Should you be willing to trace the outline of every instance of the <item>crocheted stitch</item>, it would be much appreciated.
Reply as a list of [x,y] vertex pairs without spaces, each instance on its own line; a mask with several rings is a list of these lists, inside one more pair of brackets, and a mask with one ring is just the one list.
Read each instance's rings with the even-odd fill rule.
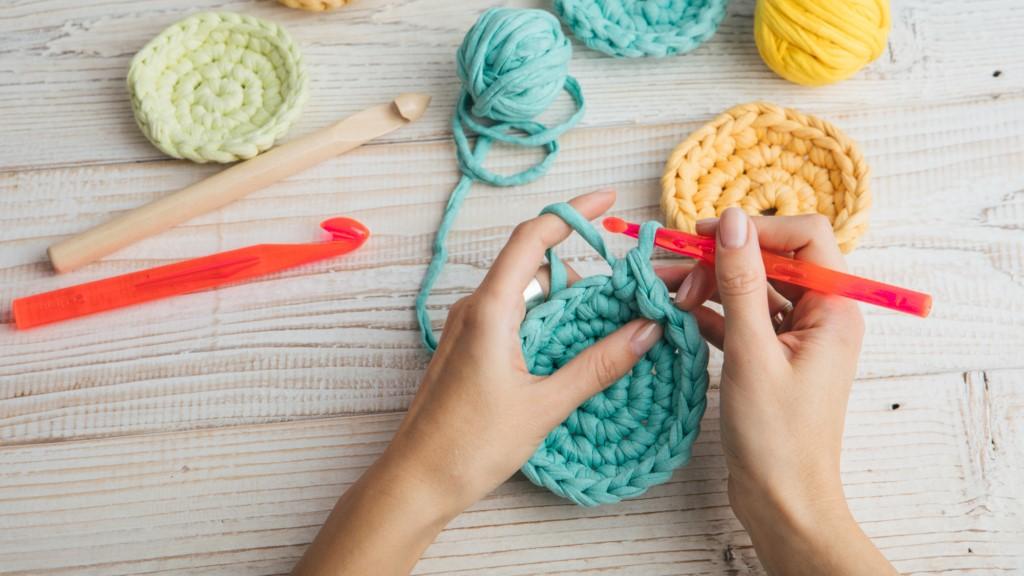
[[279,3],[288,7],[310,11],[324,11],[339,8],[348,4],[351,0],[278,0]]
[[664,326],[664,337],[619,381],[586,401],[550,433],[522,469],[527,479],[583,506],[612,503],[644,493],[649,487],[666,482],[674,470],[688,462],[706,404],[708,350],[691,315],[675,307],[664,283],[656,276],[650,261],[657,224],[649,221],[641,227],[638,246],[619,261],[609,254],[598,231],[568,204],[553,204],[541,212],[558,215],[596,249],[612,268],[611,276],[591,276],[566,287],[566,268],[550,249],[548,253],[553,283],[548,300],[530,310],[519,328],[523,354],[531,374],[549,375],[589,346],[636,317],[646,317]]
[[[437,343],[426,308],[429,294],[447,259],[446,239],[465,198],[475,181],[506,187],[531,182],[546,173],[558,153],[558,137],[578,122],[584,113],[584,100],[579,84],[567,72],[572,49],[557,20],[549,13],[537,10],[491,9],[484,13],[469,31],[457,53],[457,71],[462,87],[452,122],[452,126],[458,161],[462,176],[450,196],[433,245],[434,253],[416,301],[416,310],[424,345],[432,351]],[[532,167],[511,175],[497,174],[485,168],[483,162],[494,141],[520,147],[542,147],[546,152],[544,159]],[[563,89],[576,102],[577,110],[568,120],[550,128],[531,119],[548,108]],[[470,146],[467,130],[477,135],[475,148]]]
[[128,87],[136,120],[144,135],[158,148],[169,155],[202,163],[209,161],[224,163],[252,157],[269,148],[284,135],[297,118],[306,99],[308,83],[299,52],[289,35],[278,25],[252,17],[229,13],[200,13],[168,27],[133,57],[128,76]]
[[728,0],[554,0],[554,10],[578,39],[590,48],[617,57],[659,57],[689,52],[711,37],[724,17]]
[[693,233],[697,219],[718,217],[727,207],[740,206],[750,215],[765,214],[792,215],[818,212],[829,219],[842,252],[852,251],[867,228],[871,196],[869,188],[869,169],[856,144],[830,123],[796,111],[764,103],[751,103],[734,107],[693,133],[669,155],[662,181],[662,204],[666,225]]

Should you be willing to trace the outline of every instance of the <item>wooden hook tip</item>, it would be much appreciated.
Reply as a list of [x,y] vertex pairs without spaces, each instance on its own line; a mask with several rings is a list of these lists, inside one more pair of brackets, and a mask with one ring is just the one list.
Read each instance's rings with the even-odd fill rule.
[[425,94],[415,93],[404,93],[397,96],[394,100],[395,106],[401,116],[411,122],[419,119],[425,112],[431,100],[431,96]]

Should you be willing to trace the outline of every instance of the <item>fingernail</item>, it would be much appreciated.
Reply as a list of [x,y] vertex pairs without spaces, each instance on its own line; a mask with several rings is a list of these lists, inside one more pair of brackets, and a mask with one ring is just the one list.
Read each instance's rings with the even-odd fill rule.
[[718,229],[719,239],[723,247],[730,248],[737,248],[741,247],[746,243],[748,232],[748,217],[740,208],[734,207],[730,207],[721,216]]
[[631,349],[636,356],[642,356],[660,339],[662,331],[660,325],[653,321],[648,320],[646,325],[638,329],[633,335],[630,342]]
[[687,301],[688,297],[701,289],[703,280],[703,274],[702,269],[699,265],[695,265],[693,269],[687,275],[679,287],[675,299],[676,303],[680,305]]
[[719,218],[709,218],[705,219],[697,220],[695,227],[697,234],[702,235],[711,235],[719,221]]

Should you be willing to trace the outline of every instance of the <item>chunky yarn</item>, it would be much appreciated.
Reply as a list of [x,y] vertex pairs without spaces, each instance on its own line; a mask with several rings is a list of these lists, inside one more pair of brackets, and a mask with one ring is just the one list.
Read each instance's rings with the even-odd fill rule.
[[[427,298],[447,259],[446,239],[464,199],[475,181],[503,187],[519,185],[535,180],[548,171],[558,152],[557,138],[580,120],[584,111],[584,100],[579,84],[567,71],[573,50],[555,17],[541,10],[490,9],[481,16],[467,34],[457,53],[457,71],[462,87],[452,122],[452,126],[458,161],[462,176],[450,196],[433,245],[434,253],[415,304],[422,337],[427,348],[434,351],[437,343],[426,308]],[[532,167],[511,175],[497,174],[484,167],[483,162],[493,142],[523,147],[542,147],[546,152],[544,159]],[[567,91],[577,105],[577,111],[566,121],[550,128],[532,119],[547,109],[562,90]],[[468,131],[477,135],[475,147],[470,146]]]
[[697,220],[718,217],[727,207],[740,206],[750,215],[767,214],[791,215],[817,212],[826,216],[832,225],[837,243],[843,252],[851,251],[867,228],[871,196],[869,188],[869,169],[856,144],[830,123],[792,110],[764,103],[751,103],[734,107],[693,133],[669,155],[662,180],[662,204],[666,225],[693,233]]
[[583,506],[613,503],[642,494],[650,487],[667,481],[675,469],[688,462],[706,405],[708,349],[692,316],[675,307],[666,287],[653,270],[650,260],[658,223],[648,222],[641,227],[638,246],[619,261],[609,254],[598,231],[567,203],[546,207],[542,213],[556,214],[578,232],[610,264],[612,274],[587,277],[567,287],[565,266],[549,249],[552,289],[547,301],[529,310],[519,330],[523,353],[531,374],[549,375],[589,346],[636,317],[646,317],[664,326],[664,337],[619,381],[586,401],[548,435],[522,469],[527,479]]
[[590,48],[615,57],[659,57],[689,52],[711,37],[724,17],[728,0],[554,0],[554,9],[577,38]]
[[128,76],[128,87],[136,120],[144,135],[158,148],[170,156],[202,163],[210,161],[224,163],[250,158],[269,148],[286,133],[298,116],[307,98],[307,79],[298,49],[288,34],[278,25],[252,17],[229,13],[200,13],[168,27],[133,57]]
[[[523,355],[532,374],[551,374],[591,344],[640,315],[664,324],[665,334],[627,376],[583,404],[545,440],[522,470],[535,483],[584,506],[611,503],[643,493],[648,487],[668,480],[673,470],[687,461],[705,408],[707,349],[691,316],[677,309],[649,263],[656,224],[650,222],[643,227],[639,246],[620,261],[609,255],[597,230],[566,203],[545,208],[545,213],[557,214],[582,235],[612,265],[613,275],[589,277],[566,287],[566,268],[549,249],[553,292],[547,301],[530,310],[520,328]],[[584,108],[580,87],[566,69],[572,50],[553,15],[538,10],[491,9],[470,29],[457,55],[462,90],[453,120],[453,134],[462,176],[449,199],[434,245],[434,254],[415,304],[424,344],[433,351],[438,343],[425,308],[428,295],[447,258],[445,241],[457,213],[474,180],[498,186],[511,186],[532,181],[545,173],[558,151],[557,137],[579,121]],[[496,175],[481,164],[494,141],[520,146],[543,147],[547,154],[539,164],[513,175]],[[531,120],[546,109],[563,89],[577,102],[578,110],[568,121],[550,128]],[[467,131],[477,134],[476,146],[471,148]]]
[[351,0],[278,0],[279,3],[288,7],[310,11],[325,11],[339,8],[348,4]]
[[837,82],[850,76],[880,56],[885,51],[890,24],[889,0],[758,0],[755,9],[755,41],[765,63],[780,76],[798,84],[816,86]]

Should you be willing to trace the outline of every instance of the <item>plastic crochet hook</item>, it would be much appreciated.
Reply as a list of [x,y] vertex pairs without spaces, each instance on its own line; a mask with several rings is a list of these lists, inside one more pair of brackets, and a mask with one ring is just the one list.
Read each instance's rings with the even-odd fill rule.
[[230,283],[234,283],[304,264],[341,255],[356,250],[366,241],[371,233],[364,225],[350,218],[338,217],[323,221],[320,226],[330,234],[330,241],[300,244],[261,244],[73,286],[13,300],[12,305],[16,328],[24,329],[181,294],[191,293]]
[[[932,299],[930,295],[829,269],[762,250],[762,255],[767,277],[794,285],[824,293],[840,295],[851,299],[926,318],[931,311]],[[670,251],[694,258],[713,264],[715,260],[715,240],[711,237],[701,236],[662,228],[656,232],[655,245]],[[636,238],[639,234],[639,225],[614,217],[603,219],[603,226],[610,232],[623,234]]]

